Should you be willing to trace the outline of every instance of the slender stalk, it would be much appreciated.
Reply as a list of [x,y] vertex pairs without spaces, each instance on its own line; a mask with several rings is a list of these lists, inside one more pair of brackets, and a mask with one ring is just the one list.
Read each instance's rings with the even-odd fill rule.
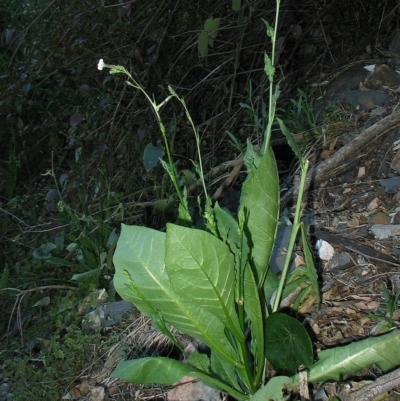
[[150,104],[156,116],[159,127],[162,135],[167,156],[168,162],[169,167],[168,172],[178,197],[181,205],[187,210],[186,202],[185,203],[177,181],[176,173],[172,158],[164,124],[163,125],[159,110],[163,105],[167,103],[172,96],[170,96],[158,105],[150,97],[147,93],[143,88],[124,67],[115,65],[109,65],[104,63],[101,59],[97,68],[101,70],[105,67],[110,69],[110,74],[122,73],[128,76],[129,80],[127,82],[128,85],[142,92]]
[[294,247],[298,231],[300,227],[300,223],[302,207],[302,200],[304,192],[307,173],[309,164],[307,159],[302,165],[302,169],[300,185],[297,200],[295,213],[292,231],[288,247],[284,265],[279,283],[279,285],[273,307],[273,312],[276,312],[278,310],[282,295],[283,289],[286,279],[290,262],[291,257]]
[[276,4],[275,19],[273,31],[271,38],[272,45],[271,58],[271,66],[272,70],[267,72],[268,77],[270,82],[269,89],[269,117],[267,126],[264,135],[264,139],[262,148],[261,155],[264,155],[266,151],[269,144],[272,130],[272,125],[274,121],[275,116],[276,104],[276,97],[278,97],[274,95],[274,84],[275,64],[276,42],[277,31],[279,18],[280,6],[280,0],[276,0]]
[[192,127],[192,129],[195,135],[197,150],[199,161],[199,173],[203,188],[206,198],[208,196],[204,178],[204,175],[202,161],[200,146],[200,139],[198,129],[195,128],[193,120],[189,111],[187,108],[186,103],[183,98],[179,98],[179,97],[173,89],[173,88],[169,86],[169,90],[172,95],[178,99],[178,100],[182,105],[185,111],[186,116],[188,119]]

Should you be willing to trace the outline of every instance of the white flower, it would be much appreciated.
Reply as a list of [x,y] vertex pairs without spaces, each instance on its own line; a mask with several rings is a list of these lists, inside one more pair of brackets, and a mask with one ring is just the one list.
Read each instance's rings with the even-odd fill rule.
[[103,69],[105,65],[103,59],[100,59],[98,63],[98,70],[103,70]]

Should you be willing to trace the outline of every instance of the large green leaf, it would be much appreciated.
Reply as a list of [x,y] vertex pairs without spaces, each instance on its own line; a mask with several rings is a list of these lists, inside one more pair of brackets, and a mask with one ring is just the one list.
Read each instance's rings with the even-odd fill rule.
[[[257,156],[252,155],[254,165],[247,164],[248,171],[249,175],[242,187],[240,209],[247,218],[245,228],[245,232],[249,242],[249,245],[256,272],[256,282],[260,284],[260,281],[265,277],[275,240],[278,223],[279,209],[279,185],[277,168],[274,156],[271,149],[268,149],[259,162]],[[251,150],[250,155],[255,152]]]
[[193,369],[191,366],[169,358],[155,357],[148,357],[139,359],[122,361],[118,365],[115,370],[111,373],[111,377],[119,378],[131,383],[140,384],[151,384],[155,383],[167,385],[171,385],[180,380],[183,376],[188,375]]
[[[179,297],[172,288],[169,278],[166,272],[164,263],[166,234],[144,227],[122,225],[121,235],[113,259],[116,271],[114,278],[114,284],[115,288],[122,298],[133,303],[144,314],[150,316],[154,315],[154,311],[161,313],[165,321],[172,325],[181,332],[192,336],[202,341],[232,363],[235,363],[234,351],[228,342],[224,331],[225,327],[217,318],[206,310],[197,307],[190,302]],[[135,285],[137,292],[129,283],[126,273]]]
[[198,378],[206,384],[214,388],[218,388],[232,395],[239,400],[248,400],[249,396],[246,395],[214,377],[202,372],[191,366],[169,358],[155,357],[150,357],[134,360],[122,361],[112,373],[110,377],[115,377],[120,378],[128,382],[139,384],[151,384],[155,383],[171,385],[180,380],[182,377],[187,376]]
[[287,373],[294,374],[301,365],[303,365],[308,368],[313,364],[313,354],[312,343],[303,325],[297,320],[287,315],[279,313],[272,313],[266,320],[265,349],[265,355],[268,360],[276,370]]
[[[400,330],[396,330],[378,337],[372,337],[340,347],[324,350],[319,353],[319,359],[310,370],[308,380],[313,383],[324,382],[329,380],[342,381],[351,376],[358,374],[364,369],[374,364],[385,372],[400,365]],[[293,386],[298,385],[298,377],[295,376]]]
[[209,233],[204,231],[168,224],[167,229],[165,262],[168,275],[175,292],[188,302],[208,311],[221,321],[230,329],[237,339],[245,338],[240,327],[234,304],[235,275],[234,266],[234,258],[227,245]]

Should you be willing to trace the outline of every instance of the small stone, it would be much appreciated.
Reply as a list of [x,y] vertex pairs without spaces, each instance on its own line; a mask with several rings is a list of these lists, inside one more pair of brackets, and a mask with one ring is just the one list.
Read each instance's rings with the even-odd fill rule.
[[390,225],[376,224],[371,227],[371,230],[375,237],[380,240],[399,235],[400,233],[400,225]]
[[368,210],[371,211],[377,209],[379,206],[379,198],[374,198],[369,204],[367,207]]
[[391,68],[387,64],[382,64],[376,68],[372,74],[367,77],[364,83],[365,87],[369,89],[378,90],[384,87],[394,87],[400,85],[400,76]]
[[357,178],[362,178],[366,173],[366,171],[365,166],[361,166],[363,167],[359,167],[358,174],[357,173]]
[[347,252],[342,252],[338,254],[333,256],[330,265],[331,269],[335,269],[344,270],[349,268],[353,266],[354,264],[352,260]]
[[389,216],[383,212],[378,212],[370,217],[369,221],[369,225],[371,226],[377,224],[389,224],[391,220],[390,216]]
[[400,224],[400,212],[398,212],[393,216],[393,220],[392,223],[395,224]]
[[316,244],[316,248],[318,249],[318,253],[321,260],[327,261],[331,260],[334,255],[334,250],[332,246],[327,242],[321,239],[319,239]]

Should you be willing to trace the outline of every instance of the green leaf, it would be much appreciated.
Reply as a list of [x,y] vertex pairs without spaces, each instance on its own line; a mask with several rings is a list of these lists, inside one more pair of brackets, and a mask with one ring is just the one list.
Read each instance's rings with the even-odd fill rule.
[[[240,210],[247,217],[245,225],[245,231],[255,269],[256,281],[259,287],[267,272],[268,266],[275,240],[278,225],[279,207],[279,187],[278,174],[275,159],[271,149],[268,149],[258,164],[249,171],[249,175],[242,187]],[[268,275],[274,275],[269,270]],[[258,159],[253,159],[256,163]]]
[[215,375],[225,382],[232,386],[234,388],[240,391],[240,387],[238,383],[238,378],[236,370],[234,366],[230,363],[221,358],[217,353],[211,351],[211,369],[214,375]]
[[318,298],[318,303],[321,304],[321,299],[319,287],[318,280],[317,270],[315,265],[313,255],[309,241],[304,223],[301,223],[301,233],[302,237],[303,249],[306,264],[307,274],[312,286],[313,287]]
[[292,134],[285,124],[280,118],[276,117],[276,119],[282,132],[285,136],[288,144],[299,161],[302,162],[303,158],[299,148]]
[[238,12],[240,10],[241,4],[241,0],[232,0],[232,10],[236,12]]
[[[224,331],[226,327],[218,319],[205,309],[198,308],[190,302],[181,298],[173,289],[164,264],[166,234],[144,227],[122,225],[121,233],[114,256],[114,263],[116,271],[114,278],[114,284],[115,288],[122,298],[133,303],[144,315],[151,316],[155,310],[162,314],[164,320],[176,328],[180,332],[194,337],[202,341],[232,363],[236,363],[234,352],[228,342]],[[129,275],[131,279],[145,296],[147,304],[139,294],[134,292],[128,284],[125,272]],[[152,305],[152,309],[149,308],[148,303]]]
[[62,231],[61,233],[57,234],[55,238],[54,243],[56,247],[56,251],[59,252],[61,252],[63,250],[64,246],[64,232]]
[[48,242],[49,243],[43,244],[38,248],[36,248],[33,252],[33,256],[38,259],[46,259],[50,257],[51,256],[51,252],[56,248],[56,245],[52,243]]
[[235,276],[233,256],[229,250],[228,246],[217,238],[205,231],[183,227],[172,224],[167,224],[166,252],[165,257],[166,269],[172,285],[175,292],[185,300],[207,310],[220,320],[230,329],[237,339],[243,339],[244,335],[241,330],[235,309],[234,300]]
[[239,245],[240,241],[238,223],[234,217],[225,209],[221,208],[217,201],[213,208],[217,229],[219,238],[227,244],[232,254],[236,255]]
[[264,400],[273,401],[285,401],[289,399],[291,395],[284,395],[283,390],[284,386],[290,385],[292,383],[292,379],[288,377],[284,376],[277,376],[270,379],[267,384],[259,389],[250,399],[250,401],[266,401]]
[[123,361],[119,363],[115,370],[111,373],[111,377],[119,378],[131,383],[138,384],[151,384],[155,383],[167,385],[171,385],[180,380],[183,376],[188,375],[194,369],[191,367],[183,363],[169,358],[154,357]]
[[56,257],[51,256],[45,259],[47,263],[58,266],[62,266],[71,267],[76,266],[76,263],[72,262],[68,260]]
[[74,274],[71,279],[78,282],[82,287],[87,288],[93,288],[91,289],[97,288],[98,284],[98,281],[102,268],[96,268],[80,274]]
[[302,365],[308,368],[313,364],[313,354],[312,343],[303,325],[295,319],[287,315],[279,313],[273,313],[266,319],[265,350],[265,355],[268,360],[276,370],[293,374]]
[[151,170],[159,161],[164,155],[164,147],[160,144],[159,143],[156,147],[151,143],[149,143],[144,150],[143,159],[144,166],[147,172]]
[[38,301],[33,305],[31,306],[33,307],[44,306],[48,306],[50,303],[50,298],[51,297],[47,296],[43,298]]
[[198,369],[208,373],[210,372],[210,362],[209,357],[205,354],[200,353],[196,351],[194,353],[189,356],[188,361],[191,365]]
[[148,384],[157,383],[167,385],[171,385],[178,381],[184,376],[188,376],[200,379],[203,382],[213,388],[218,388],[233,395],[237,400],[247,400],[250,398],[241,392],[234,389],[218,379],[181,362],[169,358],[155,357],[151,357],[134,360],[122,361],[112,373],[111,377],[119,378],[131,383],[140,384]]
[[205,21],[204,28],[204,32],[205,30],[208,34],[208,45],[213,48],[214,42],[218,34],[218,29],[220,25],[220,18],[210,18]]
[[275,74],[275,68],[272,63],[272,61],[266,52],[264,55],[264,70],[269,79],[270,82],[273,82],[273,78]]
[[261,301],[259,296],[257,283],[255,281],[252,270],[248,264],[245,269],[244,280],[244,308],[247,315],[251,322],[252,346],[253,355],[255,356],[255,363],[258,371],[264,369],[264,315],[261,306]]
[[200,34],[198,40],[198,48],[199,54],[203,57],[207,56],[209,51],[208,43],[209,39],[208,34],[207,32],[203,30]]
[[[313,383],[324,382],[329,380],[342,381],[361,372],[364,369],[374,364],[384,372],[394,368],[400,365],[400,330],[395,330],[391,332],[377,337],[372,337],[343,346],[321,351],[318,355],[319,359],[312,367],[309,372],[308,380]],[[295,376],[293,386],[298,384],[298,376]]]

